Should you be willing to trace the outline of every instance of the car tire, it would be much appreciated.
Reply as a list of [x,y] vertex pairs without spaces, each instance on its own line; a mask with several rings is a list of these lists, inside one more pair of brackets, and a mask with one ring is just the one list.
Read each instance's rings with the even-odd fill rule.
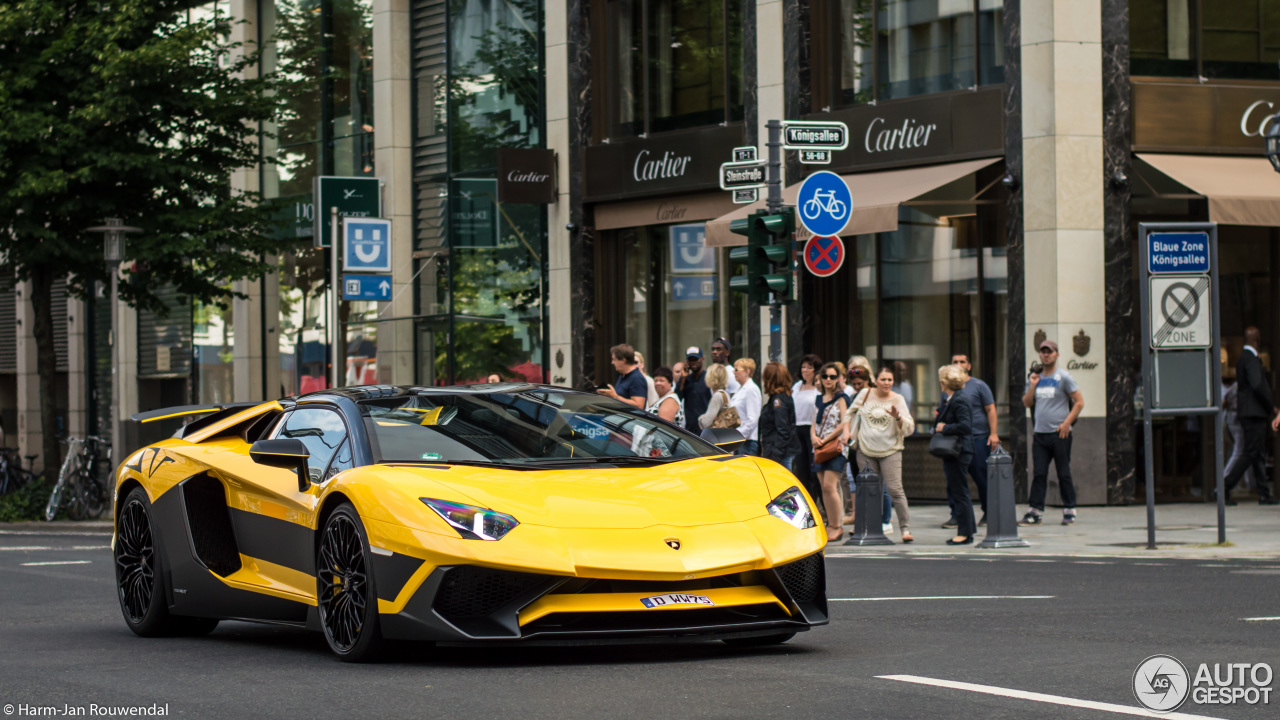
[[163,553],[159,551],[155,538],[151,504],[145,491],[139,487],[128,493],[116,516],[116,539],[113,550],[118,597],[125,622],[134,633],[143,637],[194,636],[207,634],[217,627],[218,619],[177,616],[170,614],[165,598],[167,594],[163,585]]
[[762,647],[786,643],[795,636],[796,632],[788,632],[779,634],[751,637],[734,638],[724,639],[722,642],[731,647],[740,647],[744,648],[757,647]]
[[356,510],[350,503],[342,503],[327,516],[318,539],[316,562],[317,576],[317,602],[321,626],[330,649],[341,660],[347,662],[368,662],[377,659],[382,647],[378,615],[378,603],[367,536]]

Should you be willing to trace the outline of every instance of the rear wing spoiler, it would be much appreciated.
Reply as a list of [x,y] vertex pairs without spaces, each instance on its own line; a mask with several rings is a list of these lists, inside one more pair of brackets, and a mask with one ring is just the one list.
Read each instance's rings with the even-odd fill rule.
[[236,402],[219,404],[175,406],[130,415],[131,420],[141,423],[147,423],[193,416],[200,416],[188,423],[177,433],[176,437],[182,437],[250,408],[261,404],[261,402]]

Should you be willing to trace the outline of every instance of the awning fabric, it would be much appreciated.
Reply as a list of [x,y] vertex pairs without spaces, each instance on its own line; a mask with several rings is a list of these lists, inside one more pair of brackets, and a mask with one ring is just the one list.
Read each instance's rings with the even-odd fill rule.
[[713,192],[652,199],[644,199],[595,205],[595,229],[602,230],[663,224],[705,221],[722,215],[734,208],[730,193],[719,191]]
[[[894,231],[898,229],[898,205],[959,179],[999,161],[1000,157],[920,167],[847,175],[842,176],[851,193],[853,200],[852,216],[841,236]],[[747,238],[731,233],[729,223],[766,208],[764,200],[745,206],[706,224],[706,245],[714,247],[744,245]],[[795,206],[800,183],[783,189],[783,204]]]
[[1275,227],[1280,226],[1280,176],[1265,157],[1250,157],[1161,154],[1142,153],[1136,156],[1183,185],[1208,198],[1210,220],[1222,224]]

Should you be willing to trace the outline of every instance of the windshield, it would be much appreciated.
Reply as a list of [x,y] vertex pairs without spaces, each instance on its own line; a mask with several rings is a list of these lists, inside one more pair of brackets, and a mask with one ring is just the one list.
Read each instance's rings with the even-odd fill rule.
[[432,394],[365,400],[359,403],[371,436],[374,454],[383,462],[493,463],[512,466],[609,462],[660,462],[723,454],[722,450],[677,427],[634,407],[600,396],[538,389],[514,393],[484,393]]

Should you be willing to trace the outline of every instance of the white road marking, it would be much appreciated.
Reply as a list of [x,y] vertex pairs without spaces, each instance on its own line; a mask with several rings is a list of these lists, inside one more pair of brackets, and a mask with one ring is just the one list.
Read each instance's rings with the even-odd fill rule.
[[915,596],[893,597],[851,598],[828,598],[828,601],[886,601],[909,600],[951,600],[974,599],[1051,599],[1056,597],[1052,595],[967,595],[965,596]]
[[81,546],[60,547],[50,546],[26,546],[0,547],[0,551],[21,551],[25,552],[36,551],[66,551],[97,550],[110,549],[110,545],[83,545]]
[[27,567],[40,566],[69,565],[88,564],[92,561],[84,560],[75,560],[73,561],[59,561],[33,562],[21,563],[21,566]]
[[1014,562],[1033,563],[1050,563],[1055,562],[1054,560],[1044,559],[1019,559]]
[[1261,617],[1241,618],[1242,621],[1252,622],[1261,621],[1280,621],[1280,616],[1276,616],[1272,617]]
[[102,537],[112,535],[109,528],[104,532],[67,531],[53,530],[27,531],[17,530],[0,530],[0,535],[41,536],[87,536]]
[[1221,720],[1208,716],[1180,713],[1155,713],[1136,706],[1127,706],[1010,689],[993,686],[951,681],[908,675],[885,675],[878,678],[981,693],[1031,701],[1110,712],[1121,714],[1149,717],[1167,718],[1175,720]]
[[1110,565],[1115,563],[1103,561],[1074,561],[1074,564],[1082,564],[1105,565]]

